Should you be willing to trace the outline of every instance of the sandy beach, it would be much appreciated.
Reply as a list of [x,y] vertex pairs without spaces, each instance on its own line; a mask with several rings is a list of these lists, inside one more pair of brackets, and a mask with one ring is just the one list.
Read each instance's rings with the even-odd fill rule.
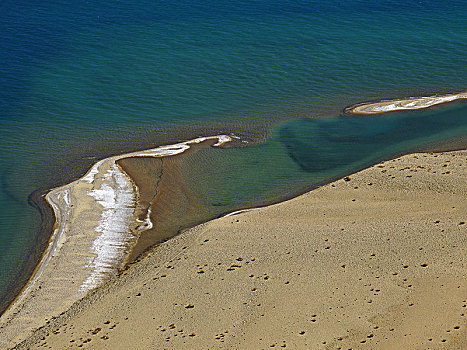
[[262,349],[407,350],[444,349],[467,350],[467,39],[467,1],[190,1],[123,1],[3,1],[0,24],[0,151],[0,350],[43,349],[147,350]]
[[[58,316],[49,320],[16,348],[21,349],[49,348],[54,349],[80,348],[101,349],[260,349],[279,348],[308,349],[463,349],[467,341],[466,235],[467,231],[467,150],[437,154],[413,154],[379,164],[288,201],[267,207],[217,219],[193,228],[165,242],[139,262],[130,266],[114,280],[99,288]],[[2,328],[3,335],[11,330]]]
[[369,115],[398,111],[423,109],[445,103],[454,102],[452,101],[467,99],[467,91],[445,95],[440,95],[421,97],[415,97],[403,99],[391,100],[385,100],[377,102],[360,104],[346,109],[345,112],[350,114]]

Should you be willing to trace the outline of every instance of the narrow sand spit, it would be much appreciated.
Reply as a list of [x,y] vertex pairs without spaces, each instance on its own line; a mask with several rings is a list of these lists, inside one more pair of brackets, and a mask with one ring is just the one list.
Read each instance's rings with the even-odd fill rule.
[[49,348],[130,349],[260,349],[279,348],[306,349],[464,349],[467,342],[467,222],[467,151],[436,154],[413,154],[382,163],[283,203],[214,220],[187,231],[163,244],[140,262],[133,265],[113,282],[98,289],[42,328],[16,348],[23,349]]
[[47,249],[33,276],[15,301],[0,318],[0,349],[10,347],[25,339],[35,329],[43,325],[54,316],[64,312],[76,301],[85,296],[88,292],[117,274],[124,265],[131,250],[141,233],[151,228],[153,223],[147,218],[140,221],[137,203],[139,195],[138,188],[116,162],[127,157],[165,157],[182,153],[194,145],[206,142],[214,146],[219,146],[232,140],[228,135],[199,138],[185,142],[103,159],[95,164],[83,177],[67,185],[51,190],[46,197],[56,216],[56,223]]
[[463,99],[467,99],[467,91],[446,95],[410,98],[404,99],[383,101],[372,103],[367,103],[354,106],[346,109],[346,113],[365,115],[377,114],[396,111],[409,110],[414,110],[427,108],[436,105]]

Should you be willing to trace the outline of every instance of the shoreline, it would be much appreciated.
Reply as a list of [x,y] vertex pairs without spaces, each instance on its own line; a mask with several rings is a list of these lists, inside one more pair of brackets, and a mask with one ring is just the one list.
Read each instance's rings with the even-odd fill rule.
[[[302,341],[322,344],[356,346],[364,341],[387,347],[395,341],[400,347],[423,348],[419,343],[439,342],[444,338],[451,344],[458,342],[458,337],[465,333],[465,320],[456,314],[462,310],[462,280],[458,277],[463,247],[461,233],[465,219],[464,205],[459,200],[466,191],[464,179],[467,150],[435,154],[414,153],[381,163],[353,174],[347,179],[340,179],[290,200],[256,210],[235,212],[195,227],[163,244],[139,263],[132,266],[113,283],[98,288],[62,315],[52,320],[17,348],[36,348],[46,345],[56,347],[85,345],[90,348],[124,348],[131,344],[145,348],[149,343],[172,348],[186,348],[185,342],[199,348],[220,346],[219,339],[234,348],[256,348],[286,342],[288,346],[303,347]],[[435,315],[437,308],[428,307],[431,303],[442,304],[450,312],[442,317]],[[289,314],[286,309],[293,306],[287,299],[290,292],[299,301]],[[154,325],[154,330],[138,327],[139,320]],[[199,322],[206,317],[220,317],[214,324]],[[324,283],[326,273],[326,268],[333,272],[332,282]],[[450,293],[446,300],[430,290],[442,290],[443,295]],[[172,333],[170,323],[175,323],[182,333]],[[307,310],[311,307],[315,322],[310,324]],[[315,298],[309,299],[309,287],[316,291]],[[285,230],[295,235],[288,238],[279,233]],[[345,314],[341,325],[334,320]],[[214,338],[214,333],[222,330],[223,336]],[[367,210],[371,213],[368,224],[359,221],[368,219]],[[362,320],[353,320],[352,315],[362,316]],[[257,234],[265,235],[265,241],[259,240]],[[194,304],[193,311],[182,306]],[[230,292],[220,292],[225,284]],[[425,322],[417,322],[422,312]],[[292,223],[282,217],[295,217]],[[407,206],[412,210],[398,211]],[[449,327],[452,334],[444,334]]]
[[[88,239],[86,252],[72,253],[87,261],[78,267],[88,271],[86,279],[78,281],[77,276],[72,283],[80,283],[78,291],[69,298],[63,298],[66,306],[62,305],[59,309],[66,309],[74,302],[84,297],[88,292],[101,285],[107,280],[118,273],[129,261],[129,256],[142,234],[154,226],[151,220],[151,208],[148,209],[143,221],[137,216],[138,189],[132,177],[127,174],[118,161],[135,157],[147,157],[162,158],[183,153],[189,149],[191,145],[199,144],[208,141],[218,141],[211,146],[217,147],[232,141],[235,136],[219,135],[200,138],[147,150],[128,153],[103,159],[94,164],[82,177],[66,185],[51,190],[46,196],[46,200],[53,210],[56,219],[56,223],[47,247],[29,280],[14,300],[0,317],[0,322],[9,324],[15,316],[17,310],[23,308],[23,301],[31,294],[41,293],[46,294],[45,290],[39,291],[36,285],[54,255],[68,238],[64,233],[72,215],[73,199],[70,191],[79,183],[85,185],[80,191],[92,199],[88,199],[86,213],[95,216],[90,220],[91,226],[78,232],[76,237],[84,238],[83,232],[90,230],[94,232],[94,236]],[[425,108],[441,103],[451,102],[457,99],[439,101],[440,97],[423,97],[416,99],[406,99],[359,105],[360,106],[373,106],[373,111],[365,114],[385,113],[390,111],[376,112],[382,106],[400,101],[404,103],[412,103],[416,100],[420,100],[426,103],[416,104],[416,109]],[[119,207],[109,202],[109,191],[119,192],[119,196],[123,198],[123,204]],[[251,208],[228,213],[221,217],[227,217],[246,212],[252,211],[259,208]],[[57,314],[55,309],[53,313],[49,310],[45,314],[45,321]],[[118,228],[109,230],[110,222],[114,223],[120,219]],[[456,96],[464,94],[467,99],[467,92],[448,96]],[[100,187],[93,189],[96,181]],[[108,240],[105,236],[107,231],[109,237],[114,236]],[[77,267],[75,262],[69,266]],[[37,326],[29,326],[30,330]],[[113,251],[108,250],[109,245]],[[349,107],[355,109],[359,107]]]
[[467,91],[463,91],[457,93],[419,97],[413,97],[389,100],[382,100],[375,102],[363,103],[348,107],[344,109],[344,113],[351,115],[371,115],[401,111],[417,110],[429,108],[433,106],[439,105],[461,100],[467,99]]
[[[128,153],[103,159],[97,162],[80,178],[68,184],[51,190],[45,195],[46,200],[53,210],[56,221],[46,249],[29,280],[9,306],[0,317],[1,327],[16,329],[0,342],[0,346],[5,346],[10,341],[16,342],[48,319],[70,307],[75,301],[80,299],[93,289],[115,275],[123,268],[140,232],[151,227],[152,223],[145,221],[141,222],[136,216],[136,202],[138,195],[138,190],[131,179],[117,164],[119,160],[132,157],[149,157],[160,158],[173,156],[186,152],[191,146],[209,142],[209,146],[218,147],[232,141],[236,136],[217,135],[215,136],[201,137],[187,141],[146,150]],[[48,305],[49,299],[48,295],[54,295],[57,299],[57,305]],[[84,222],[88,225],[73,225],[74,221]],[[27,315],[26,319],[20,319],[19,314]],[[69,284],[66,288],[62,285],[65,281]],[[28,303],[32,296],[36,299]],[[57,276],[57,271],[61,273],[62,277]],[[72,276],[69,281],[66,276]]]

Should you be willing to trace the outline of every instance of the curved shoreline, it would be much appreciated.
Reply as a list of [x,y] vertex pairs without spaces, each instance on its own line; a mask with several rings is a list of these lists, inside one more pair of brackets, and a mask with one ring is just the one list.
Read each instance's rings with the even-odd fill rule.
[[[190,149],[191,145],[198,144],[208,141],[217,141],[210,146],[218,147],[232,141],[234,136],[218,135],[214,136],[201,137],[183,142],[106,158],[97,162],[80,178],[66,185],[50,190],[44,197],[53,210],[56,220],[47,248],[30,278],[19,294],[0,317],[0,334],[9,329],[8,336],[2,335],[0,344],[2,348],[18,342],[27,337],[30,332],[44,323],[48,319],[66,310],[75,302],[116,274],[124,265],[140,233],[153,225],[147,217],[144,221],[139,220],[136,214],[136,203],[139,195],[137,187],[129,176],[118,166],[117,161],[129,157],[164,157],[178,155]],[[54,295],[54,301],[50,300],[50,295]],[[72,224],[79,221],[80,225]]]
[[383,100],[377,102],[358,104],[344,109],[344,112],[348,114],[361,115],[369,115],[401,111],[415,110],[428,108],[437,105],[456,101],[458,100],[467,99],[467,91],[443,95],[437,95],[421,97],[412,97],[403,99]]
[[[324,341],[331,345],[359,346],[364,341],[382,348],[423,348],[445,338],[449,344],[460,344],[459,335],[465,334],[464,308],[465,290],[461,233],[465,228],[464,182],[466,151],[435,154],[415,153],[380,163],[288,201],[234,217],[226,216],[198,226],[162,244],[158,250],[130,268],[116,280],[95,290],[16,347],[22,349],[78,347],[124,349],[131,347],[184,349],[188,348],[265,348],[280,341],[298,348],[320,347]],[[449,311],[440,316],[440,307]],[[204,322],[208,318],[217,322]]]
[[[216,147],[232,141],[232,137],[225,135],[202,137],[179,143],[142,151],[129,153],[106,158],[95,163],[84,176],[66,185],[51,190],[46,196],[46,200],[52,208],[56,218],[56,223],[48,245],[40,261],[28,282],[0,318],[0,328],[13,328],[16,332],[11,339],[4,339],[16,343],[27,337],[30,332],[49,319],[68,309],[74,302],[82,298],[90,291],[103,284],[123,266],[140,233],[151,228],[153,224],[148,211],[145,221],[137,218],[136,211],[136,203],[139,195],[138,188],[130,176],[118,165],[117,161],[128,157],[165,157],[180,154],[189,149],[191,144],[197,144],[210,140],[218,140],[210,146]],[[37,310],[36,305],[28,306],[29,295],[35,295],[34,305],[38,303],[36,295],[45,295],[43,303],[51,302],[47,295],[56,295],[56,287],[40,286],[40,279],[49,267],[53,271],[54,257],[59,256],[66,240],[77,240],[81,246],[83,240],[87,240],[85,247],[80,252],[72,251],[65,268],[73,268],[72,284],[76,283],[72,290],[64,288],[66,293],[58,304],[48,305],[47,310]],[[467,98],[467,92],[449,95],[415,98],[364,104],[350,108],[350,114],[375,114],[401,110],[426,108],[439,104]],[[79,228],[72,236],[67,226],[77,213],[89,221],[90,227]],[[84,209],[74,206],[77,197],[88,199],[84,203]],[[47,278],[53,279],[53,282],[63,283],[64,279],[50,274]],[[226,214],[226,217],[252,210],[248,209]],[[20,310],[27,315],[26,319],[17,316]],[[78,255],[82,264],[77,264],[74,260]],[[354,111],[360,107],[364,109],[363,113]],[[39,315],[32,321],[31,313]],[[23,328],[18,325],[22,322],[26,322]],[[74,271],[82,271],[84,275],[80,275]],[[0,346],[7,344],[1,340]],[[91,238],[87,233],[92,232]]]

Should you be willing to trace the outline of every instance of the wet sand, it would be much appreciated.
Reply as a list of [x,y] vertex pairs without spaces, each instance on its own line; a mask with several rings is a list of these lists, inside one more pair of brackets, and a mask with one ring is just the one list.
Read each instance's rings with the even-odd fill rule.
[[367,115],[378,114],[397,111],[410,110],[415,110],[427,108],[437,105],[454,101],[459,100],[467,99],[467,91],[446,95],[441,95],[422,97],[415,97],[404,99],[382,101],[371,103],[360,104],[346,109],[345,112],[351,114]]
[[467,342],[467,286],[466,282],[467,224],[467,150],[437,154],[413,154],[379,164],[288,201],[260,209],[220,218],[198,226],[165,242],[110,283],[94,291],[58,317],[50,321],[20,345],[17,349],[53,348],[132,349],[220,349],[263,349],[270,348],[349,349],[462,349]]
[[221,215],[215,209],[206,207],[193,192],[186,180],[182,170],[186,157],[200,149],[212,146],[217,140],[211,140],[201,144],[191,145],[191,148],[176,157],[149,158],[145,157],[130,157],[122,159],[117,162],[135,183],[139,190],[140,196],[137,203],[141,206],[139,219],[144,221],[147,217],[153,225],[141,233],[136,244],[132,249],[128,261],[133,262],[138,259],[148,250],[174,236],[184,229],[192,227]]

